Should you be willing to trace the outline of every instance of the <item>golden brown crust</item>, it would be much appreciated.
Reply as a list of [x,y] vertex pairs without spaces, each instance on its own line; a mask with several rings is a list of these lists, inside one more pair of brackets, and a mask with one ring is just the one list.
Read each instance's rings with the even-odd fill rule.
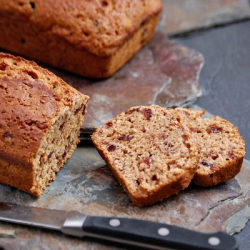
[[152,36],[159,19],[162,7],[161,0],[148,0],[128,1],[122,0],[112,1],[108,0],[104,1],[76,1],[78,0],[68,1],[37,0],[32,2],[25,0],[21,1],[13,0],[15,1],[0,0],[0,46],[5,49],[54,66],[60,68],[68,70],[85,76],[97,78],[110,76],[137,52]]
[[242,155],[242,157],[233,161],[226,165],[211,172],[210,174],[204,173],[201,171],[197,171],[194,177],[193,181],[196,185],[204,187],[211,187],[217,185],[233,178],[240,172],[243,162],[244,158]]
[[12,164],[19,165],[32,168],[33,163],[29,160],[34,157],[34,155],[40,146],[40,142],[46,131],[52,124],[53,118],[59,113],[60,103],[54,99],[54,92],[46,87],[44,84],[38,81],[32,81],[28,79],[11,79],[5,75],[0,81],[0,87],[3,91],[0,92],[0,98],[4,104],[0,106],[2,139],[0,142],[0,158],[5,160]]
[[43,190],[49,182],[55,179],[55,173],[58,172],[68,158],[70,157],[78,142],[78,136],[79,130],[82,124],[88,97],[78,92],[52,73],[38,66],[33,62],[27,61],[22,58],[9,55],[4,53],[0,53],[0,97],[2,101],[0,108],[0,182],[6,184],[14,186],[24,191],[40,196]]
[[155,190],[148,193],[144,195],[131,193],[131,191],[127,188],[126,183],[123,183],[123,179],[122,179],[118,176],[115,175],[116,177],[127,193],[132,202],[133,205],[136,205],[140,207],[148,206],[161,201],[173,195],[177,194],[181,191],[188,187],[193,177],[193,172],[188,172],[190,171],[184,172],[183,170],[183,174],[178,176],[175,180],[160,187]]

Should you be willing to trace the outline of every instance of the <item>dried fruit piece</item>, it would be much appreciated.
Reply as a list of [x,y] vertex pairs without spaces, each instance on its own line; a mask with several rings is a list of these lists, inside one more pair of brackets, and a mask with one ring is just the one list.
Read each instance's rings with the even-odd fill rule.
[[152,110],[148,108],[146,108],[141,111],[145,117],[145,118],[149,120],[151,118],[152,114]]
[[116,138],[119,140],[129,141],[134,138],[133,137],[132,135],[120,135]]
[[108,151],[111,152],[115,151],[116,147],[115,145],[111,145],[108,147]]
[[209,132],[209,134],[212,133],[221,133],[223,131],[222,127],[219,127],[215,125],[212,125],[208,126],[206,130],[208,134]]
[[4,133],[3,136],[5,138],[13,138],[13,135],[9,132],[8,131]]

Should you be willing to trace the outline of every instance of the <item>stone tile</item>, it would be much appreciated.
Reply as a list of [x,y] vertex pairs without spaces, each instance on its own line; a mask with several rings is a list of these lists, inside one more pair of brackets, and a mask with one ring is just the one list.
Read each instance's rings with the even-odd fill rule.
[[170,35],[174,35],[191,31],[198,29],[208,28],[215,25],[219,25],[231,22],[238,21],[243,19],[250,18],[250,9],[248,0],[163,0],[164,6],[161,21],[159,25],[160,30]]

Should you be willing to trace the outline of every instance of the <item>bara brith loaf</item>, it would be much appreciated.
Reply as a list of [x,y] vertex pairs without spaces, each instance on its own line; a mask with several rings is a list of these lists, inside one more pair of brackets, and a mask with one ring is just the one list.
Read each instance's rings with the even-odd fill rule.
[[1,99],[0,112],[0,182],[9,185],[36,196],[40,196],[51,181],[55,179],[56,174],[63,166],[66,161],[72,154],[77,145],[79,132],[83,122],[87,103],[89,98],[68,85],[64,81],[47,70],[40,67],[33,62],[25,60],[22,58],[2,53],[0,53],[0,99]]

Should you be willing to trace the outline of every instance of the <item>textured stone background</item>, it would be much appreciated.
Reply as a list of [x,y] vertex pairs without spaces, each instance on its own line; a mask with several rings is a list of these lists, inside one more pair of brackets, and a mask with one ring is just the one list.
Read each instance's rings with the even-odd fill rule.
[[212,27],[218,25],[226,24],[250,18],[250,9],[248,0],[163,0],[164,6],[164,10],[162,16],[161,22],[159,28],[164,32],[170,35],[176,35],[207,28]]
[[[248,250],[250,243],[249,238],[250,224],[244,225],[249,218],[249,181],[250,169],[249,162],[245,160],[242,172],[234,179],[218,187],[208,190],[199,189],[191,187],[179,195],[144,210],[131,206],[128,199],[94,149],[85,145],[78,148],[74,154],[73,158],[69,161],[56,180],[39,200],[12,188],[0,184],[0,200],[68,210],[74,208],[92,214],[117,215],[158,220],[204,231],[210,231],[222,229],[232,233],[237,232],[245,226],[244,230],[236,236],[240,241],[240,250]],[[214,114],[222,116],[238,126],[241,133],[246,142],[247,150],[246,159],[250,159],[250,141],[249,100],[250,86],[249,81],[250,49],[249,45],[250,37],[250,21],[239,22],[250,18],[249,1],[243,0],[164,0],[164,9],[158,29],[163,33],[175,38],[176,43],[187,46],[191,52],[192,48],[204,55],[205,63],[201,72],[199,80],[203,94],[196,103]],[[89,249],[111,249],[97,244],[93,244],[45,230],[32,229],[27,227],[15,226],[5,223],[0,223],[0,248],[17,250],[30,248],[31,249],[81,249],[85,246]],[[52,69],[68,81],[79,84],[85,80],[69,74]]]

